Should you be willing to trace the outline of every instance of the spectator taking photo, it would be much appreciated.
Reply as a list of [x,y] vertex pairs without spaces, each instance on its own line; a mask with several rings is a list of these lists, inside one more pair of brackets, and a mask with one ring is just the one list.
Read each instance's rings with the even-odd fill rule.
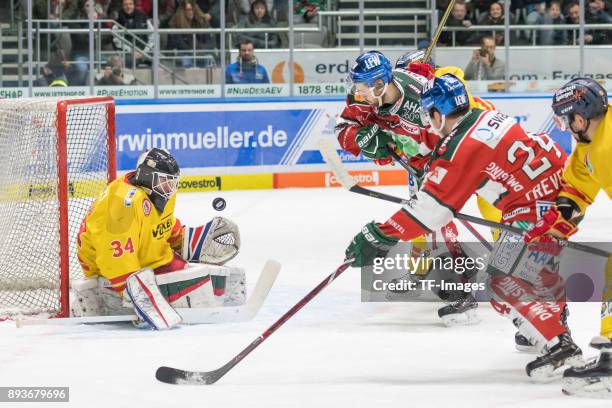
[[496,45],[493,36],[483,36],[480,41],[481,47],[473,51],[472,58],[466,67],[465,72],[465,80],[499,80],[504,78],[505,68],[505,63],[495,56]]

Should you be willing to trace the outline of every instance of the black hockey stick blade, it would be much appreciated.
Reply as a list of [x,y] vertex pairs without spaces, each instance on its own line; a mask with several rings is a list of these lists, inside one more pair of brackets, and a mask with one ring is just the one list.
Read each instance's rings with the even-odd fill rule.
[[221,378],[225,373],[224,367],[208,372],[199,372],[187,371],[175,368],[165,366],[161,366],[157,370],[155,375],[157,380],[164,383],[173,384],[182,384],[205,385],[213,384]]

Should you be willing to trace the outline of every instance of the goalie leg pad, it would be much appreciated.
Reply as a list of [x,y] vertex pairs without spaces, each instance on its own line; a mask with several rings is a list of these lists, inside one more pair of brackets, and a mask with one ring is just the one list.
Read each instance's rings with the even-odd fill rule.
[[221,217],[215,217],[205,225],[193,228],[191,227],[185,227],[182,249],[182,258],[189,262],[204,263],[216,265],[222,265],[236,256],[240,248],[240,236],[238,226],[228,219]]
[[160,291],[172,306],[176,308],[204,308],[217,306],[218,302],[213,292],[212,279],[216,276],[220,275],[224,276],[229,275],[229,268],[222,266],[215,266],[189,263],[184,269],[161,274],[156,274],[156,281]]
[[140,271],[132,274],[127,278],[125,291],[132,302],[137,315],[146,322],[153,328],[157,330],[164,330],[169,329],[177,325],[181,322],[182,318],[171,306],[162,295],[156,282],[153,270],[149,268],[145,268]]

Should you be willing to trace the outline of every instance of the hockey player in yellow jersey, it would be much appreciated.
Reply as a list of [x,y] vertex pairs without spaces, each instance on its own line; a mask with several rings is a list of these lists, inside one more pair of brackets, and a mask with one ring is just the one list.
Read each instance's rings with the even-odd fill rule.
[[163,194],[151,194],[151,199],[143,188],[138,186],[136,179],[136,172],[129,173],[111,183],[101,196],[97,199],[83,222],[77,239],[78,247],[78,258],[85,276],[92,277],[99,275],[107,279],[118,293],[124,290],[127,277],[132,273],[146,267],[155,269],[175,261],[179,263],[183,260],[176,260],[172,245],[179,249],[182,236],[182,228],[180,222],[174,215],[176,197],[174,193],[178,180],[178,167],[167,170],[175,173],[157,177],[166,177],[158,183],[160,190],[164,188]]
[[[202,264],[222,265],[238,253],[240,242],[238,227],[226,218],[216,217],[205,225],[193,228],[183,227],[174,214],[179,175],[179,167],[173,156],[165,150],[155,148],[142,153],[135,170],[110,183],[92,205],[84,219],[77,237],[78,259],[86,279],[73,283],[72,287],[77,295],[71,306],[74,316],[129,313],[132,307],[143,321],[157,329],[168,329],[181,321],[173,307],[209,307],[215,304],[215,292],[212,287],[211,276],[229,276],[229,272],[221,267],[210,267]],[[224,240],[215,240],[222,235]],[[244,282],[243,273],[239,281]]]
[[[561,129],[569,131],[575,139],[577,143],[563,173],[563,186],[556,201],[556,206],[549,210],[526,236],[526,241],[555,241],[551,236],[566,239],[577,231],[577,225],[584,215],[588,206],[592,204],[601,189],[612,199],[612,114],[605,89],[594,80],[587,78],[578,78],[567,83],[554,94],[552,106],[557,124]],[[592,339],[591,346],[600,350],[599,359],[583,368],[571,368],[564,373],[564,393],[572,395],[591,396],[612,398],[612,260],[608,259],[605,270],[605,285],[602,302],[600,335]]]

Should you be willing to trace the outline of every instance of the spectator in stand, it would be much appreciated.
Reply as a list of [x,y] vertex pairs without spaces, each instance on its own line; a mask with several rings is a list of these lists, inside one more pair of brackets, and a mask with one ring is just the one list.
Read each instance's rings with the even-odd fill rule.
[[68,87],[68,81],[66,77],[65,72],[69,65],[64,53],[60,48],[52,52],[47,63],[43,68],[42,72],[42,76],[35,80],[33,85],[37,87]]
[[261,65],[259,65],[254,53],[254,45],[252,41],[245,39],[239,45],[239,54],[236,62],[227,66],[225,74],[226,84],[264,84],[270,82],[266,69]]
[[153,0],[135,0],[136,2],[135,6],[137,10],[138,10],[144,13],[148,18],[152,18],[153,12]]
[[[128,58],[126,59],[128,66],[142,64],[150,61],[146,55],[151,55],[154,45],[154,39],[153,34],[139,34],[135,36],[138,40],[134,42],[136,46],[136,50],[132,48],[133,39],[119,27],[122,26],[129,30],[134,29],[146,29],[153,30],[153,25],[143,12],[135,8],[135,0],[122,0],[122,10],[118,11],[117,24],[113,25],[113,30],[118,33],[113,37],[113,42],[115,49],[127,54]],[[140,48],[143,52],[139,51]]]
[[294,23],[315,23],[318,15],[318,11],[326,10],[327,4],[327,0],[294,0]]
[[472,59],[469,62],[465,70],[465,80],[497,80],[504,79],[505,70],[505,66],[504,62],[495,57],[496,46],[494,38],[491,36],[483,36],[480,41],[481,47],[473,51]]
[[[79,8],[78,0],[33,0],[33,18],[38,19],[63,20],[70,19],[75,19],[78,14],[78,6]],[[27,10],[25,6],[26,4],[26,0],[22,0],[22,10]],[[48,13],[48,7],[50,7],[50,13]]]
[[[276,27],[276,22],[269,14],[265,0],[253,0],[248,17],[244,18],[237,26],[237,28],[269,28]],[[254,32],[252,33],[238,33],[238,41],[248,40],[257,48],[278,48],[280,45],[280,40],[277,33]]]
[[[61,20],[72,20],[76,18],[78,14],[78,0],[33,0],[32,5],[32,13],[34,19],[46,19],[55,21],[49,23],[49,28],[62,28]],[[51,35],[51,47],[62,50],[66,55],[70,55],[72,47],[72,43],[70,34],[65,32],[62,32]],[[26,0],[22,0],[22,5],[21,9],[23,14],[24,19],[27,18],[25,13],[26,8]],[[42,42],[46,43],[46,37],[43,37]]]
[[[548,9],[545,8],[545,3],[542,3],[531,12],[527,17],[527,24],[565,24],[565,18],[561,13],[561,2],[554,0],[549,3]],[[541,45],[563,45],[567,44],[567,30],[539,30],[535,32],[536,40],[536,44]]]
[[497,2],[497,0],[472,0],[471,3],[474,12],[476,12],[481,15],[486,14],[488,11],[492,3]]
[[[566,9],[566,20],[567,24],[579,24],[579,19],[580,7],[578,1],[574,1],[567,4]],[[578,28],[567,31],[568,41],[569,45],[575,45],[579,42],[578,38],[579,34]],[[592,35],[585,34],[584,40],[587,44],[592,42]]]
[[[467,6],[464,0],[457,0],[454,5],[451,14],[446,22],[446,26],[451,27],[463,27],[468,28],[472,26],[467,10]],[[440,34],[439,43],[444,45],[451,46],[455,45],[460,46],[467,45],[472,37],[472,33],[465,31],[455,31],[454,34],[455,41],[453,45],[453,32],[447,31]],[[440,14],[440,19],[443,17]]]
[[110,57],[104,68],[104,71],[101,77],[96,81],[96,85],[101,86],[111,86],[132,85],[136,83],[135,77],[125,73],[122,58],[117,55]]
[[[71,85],[79,86],[86,85],[87,81],[87,76],[89,68],[89,33],[71,33],[72,48],[70,60],[72,61],[70,68],[66,73],[68,81]],[[81,0],[79,12],[76,17],[77,20],[89,20],[89,0]],[[81,23],[70,23],[71,28],[89,28],[88,23],[85,22]],[[94,6],[94,10],[91,11],[94,20],[98,20],[99,16]]]
[[[585,24],[608,24],[612,23],[612,17],[605,11],[606,3],[602,0],[588,0],[588,6],[585,15]],[[590,42],[592,44],[611,44],[612,35],[609,30],[589,30],[589,33],[592,38]],[[585,42],[586,40],[586,33],[585,35]]]
[[[585,12],[585,23],[592,23],[598,19],[598,16],[602,21],[606,21],[606,15],[609,16],[605,11],[598,13],[597,10],[602,8],[594,1],[588,3],[589,10]],[[585,44],[601,44],[606,43],[608,32],[603,30],[599,31],[595,30],[585,31],[584,40]],[[573,1],[566,6],[566,20],[567,24],[579,24],[580,7],[578,1]],[[574,45],[579,44],[579,33],[578,28],[573,30],[569,30],[567,34],[569,44]]]
[[176,0],[158,0],[159,9],[158,13],[160,21],[160,26],[165,22],[169,21],[171,17],[175,14],[176,10]]
[[[197,0],[198,5],[203,12],[210,15],[211,19],[209,23],[211,27],[218,28],[220,27],[220,0]],[[227,0],[226,2],[226,9],[227,7]]]
[[526,24],[533,25],[539,23],[537,22],[543,20],[547,10],[545,2],[538,2],[529,12],[526,18]]
[[[134,0],[136,9],[144,13],[149,19],[152,18],[153,12],[153,0]],[[116,19],[119,13],[123,8],[122,0],[105,0],[110,2],[108,9],[108,14],[110,19]],[[159,0],[160,9],[163,9],[165,0]]]
[[[214,48],[214,43],[210,34],[203,34],[181,33],[169,35],[168,45],[170,49],[178,50],[178,55],[180,55],[179,65],[185,68],[190,68],[195,66],[197,62],[203,60],[197,58],[193,51],[212,49]],[[203,12],[194,0],[186,0],[179,4],[175,14],[171,19],[169,23],[169,28],[188,29],[210,28],[209,23],[211,19],[210,15]],[[197,65],[204,65],[202,63]]]
[[[478,22],[478,25],[504,25],[504,10],[502,4],[499,2],[492,2],[489,7],[488,12],[483,14]],[[502,28],[500,31],[495,31],[494,35],[495,39],[497,45],[503,45],[504,41],[504,33]],[[513,15],[509,18],[513,21]],[[482,36],[482,33],[478,34]]]
[[[249,16],[250,11],[253,0],[226,0],[226,6],[227,10],[226,17],[226,22],[228,26],[232,26],[239,23]],[[271,15],[274,8],[274,0],[265,0],[267,9]]]

